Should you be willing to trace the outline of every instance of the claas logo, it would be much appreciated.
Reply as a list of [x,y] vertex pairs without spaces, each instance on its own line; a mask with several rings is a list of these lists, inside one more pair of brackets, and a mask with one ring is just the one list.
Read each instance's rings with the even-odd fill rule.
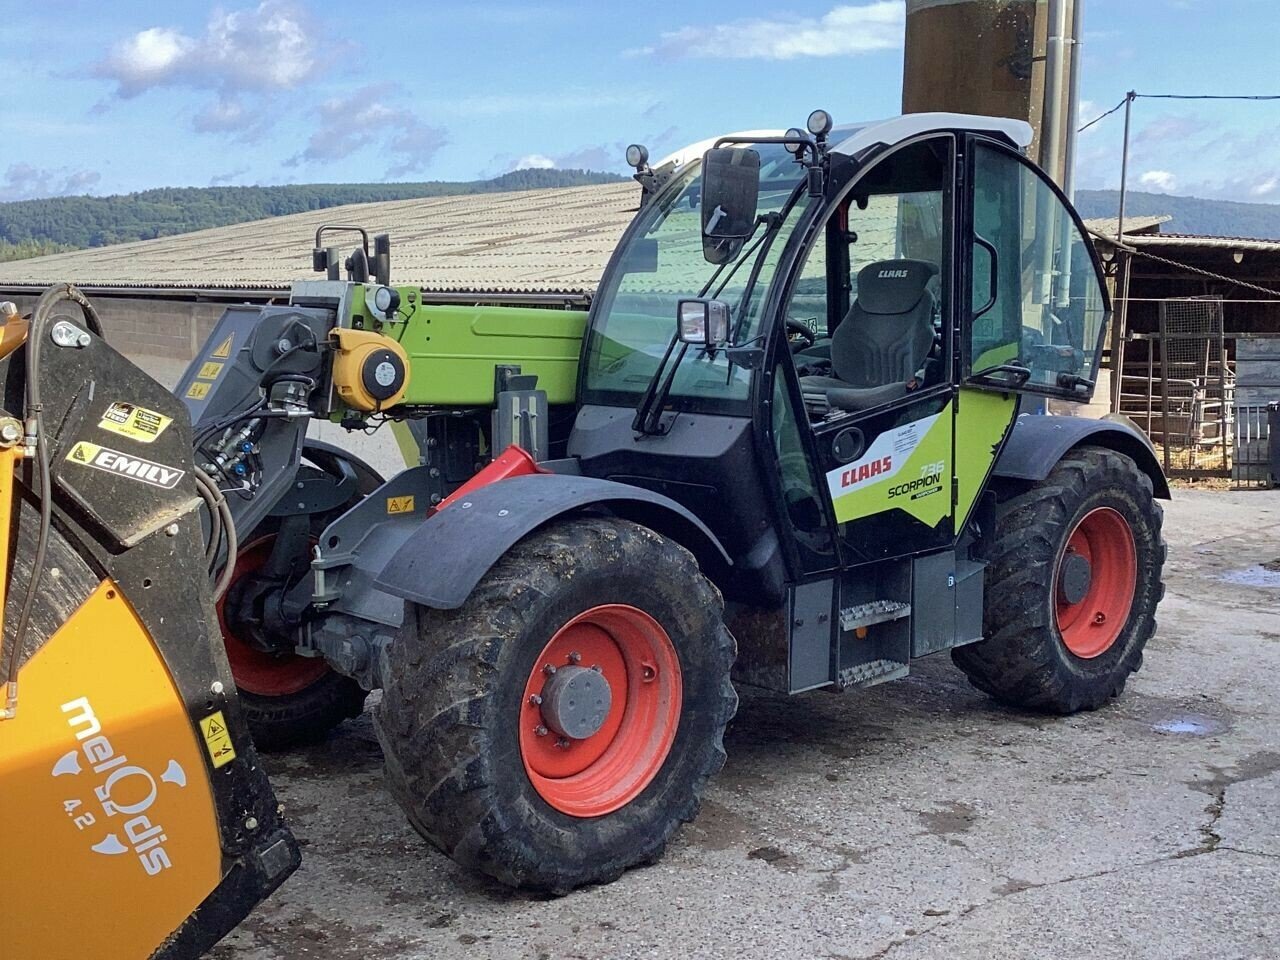
[[841,476],[841,488],[847,488],[875,477],[887,474],[892,470],[892,456],[886,456],[879,459],[853,467],[843,472]]

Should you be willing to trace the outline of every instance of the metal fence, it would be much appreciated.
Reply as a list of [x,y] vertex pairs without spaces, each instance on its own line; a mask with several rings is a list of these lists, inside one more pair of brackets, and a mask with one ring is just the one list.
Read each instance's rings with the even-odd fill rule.
[[1222,298],[1214,296],[1163,300],[1159,306],[1159,334],[1153,348],[1158,349],[1159,382],[1150,396],[1152,405],[1158,402],[1158,411],[1148,408],[1147,427],[1153,441],[1161,448],[1166,472],[1173,476],[1196,477],[1230,477],[1234,422],[1234,377],[1229,366],[1225,343]]
[[1238,486],[1271,485],[1271,457],[1270,450],[1269,409],[1268,405],[1244,404],[1235,406],[1235,438],[1233,464],[1233,476]]

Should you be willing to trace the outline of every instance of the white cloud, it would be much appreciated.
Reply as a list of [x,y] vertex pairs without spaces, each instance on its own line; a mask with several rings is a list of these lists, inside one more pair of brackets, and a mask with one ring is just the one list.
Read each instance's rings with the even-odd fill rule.
[[[238,141],[255,141],[267,130],[270,118],[279,111],[276,101],[281,93],[300,87],[320,70],[328,58],[336,60],[345,48],[342,42],[327,37],[306,11],[289,0],[261,0],[257,6],[238,10],[214,9],[203,29],[190,34],[171,27],[155,26],[138,32],[114,44],[107,56],[90,66],[91,75],[113,83],[115,99],[130,100],[154,90],[179,88],[216,91],[216,98],[192,114],[191,125],[196,132],[233,135]],[[109,100],[95,106],[96,113],[108,108]]]
[[119,85],[118,94],[123,97],[134,96],[151,86],[163,83],[180,69],[180,65],[197,41],[168,28],[151,28],[140,32],[116,46],[111,56],[98,67],[99,74],[115,80]]
[[1177,189],[1177,176],[1171,172],[1163,170],[1153,170],[1142,173],[1138,181],[1142,186],[1162,192],[1170,193]]
[[582,145],[569,151],[546,154],[542,153],[532,153],[521,156],[503,153],[495,156],[488,167],[482,171],[482,176],[488,177],[529,167],[566,170],[581,170],[611,172],[631,172],[625,162],[625,149],[632,142],[642,143],[655,151],[659,151],[673,142],[680,135],[677,127],[668,127],[660,132],[651,132],[632,141],[620,141]]
[[533,153],[518,158],[511,164],[508,172],[523,169],[554,169],[557,165],[555,160],[543,154]]
[[1264,199],[1276,196],[1280,196],[1280,176],[1273,175],[1253,185],[1249,190],[1249,195],[1254,198],[1259,199]]
[[229,185],[235,180],[239,179],[249,173],[249,169],[246,165],[227,172],[215,175],[210,178],[209,186],[213,187]]
[[820,17],[796,17],[773,19],[747,19],[705,26],[688,26],[662,34],[656,44],[629,51],[629,55],[653,55],[667,59],[712,58],[788,60],[803,57],[849,56],[902,47],[904,37],[905,8],[901,0],[878,0],[866,4],[836,6]]
[[236,139],[246,142],[256,140],[265,132],[269,125],[269,117],[263,109],[250,109],[238,98],[226,98],[220,97],[196,113],[192,119],[192,127],[196,132],[207,133],[221,133],[236,134]]
[[1213,121],[1193,116],[1181,116],[1165,115],[1156,118],[1140,130],[1133,138],[1133,145],[1185,147],[1189,142],[1214,129],[1218,125]]
[[397,178],[426,168],[438,151],[448,143],[446,130],[429,124],[411,110],[392,106],[384,101],[397,93],[395,85],[382,84],[368,86],[355,91],[349,97],[326,100],[318,109],[321,123],[301,152],[287,161],[287,165],[320,164],[342,160],[370,145],[381,144],[383,153],[396,159],[384,174],[388,178]]
[[39,168],[29,163],[19,162],[10,165],[0,179],[0,201],[9,201],[41,197],[78,195],[86,193],[101,180],[101,174],[93,170],[74,170],[67,168]]
[[116,44],[107,57],[92,66],[93,75],[116,83],[116,95],[126,100],[154,88],[179,86],[226,91],[265,91],[295,88],[319,70],[320,33],[304,10],[285,0],[264,0],[256,7],[235,11],[215,10],[200,35],[192,36],[170,27],[150,27]]

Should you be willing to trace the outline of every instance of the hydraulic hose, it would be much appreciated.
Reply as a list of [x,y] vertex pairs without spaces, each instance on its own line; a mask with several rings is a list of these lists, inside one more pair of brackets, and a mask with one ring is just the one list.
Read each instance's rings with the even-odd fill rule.
[[200,493],[209,509],[211,526],[210,541],[206,548],[206,557],[210,565],[210,576],[213,576],[221,546],[225,543],[226,562],[213,587],[214,601],[220,600],[228,588],[232,579],[238,551],[238,542],[233,515],[225,498],[212,479],[199,470],[192,471]]
[[[26,376],[23,419],[24,423],[26,453],[34,459],[33,472],[39,503],[39,524],[31,574],[24,595],[14,634],[14,643],[8,658],[5,705],[0,717],[12,717],[16,711],[17,693],[17,676],[32,611],[44,574],[44,568],[52,522],[52,499],[48,444],[43,421],[43,409],[40,393],[40,356],[54,307],[63,302],[73,302],[81,306],[88,328],[100,338],[104,334],[99,315],[86,296],[72,285],[63,283],[49,288],[37,301],[31,318],[26,345]],[[0,649],[4,639],[0,635]]]

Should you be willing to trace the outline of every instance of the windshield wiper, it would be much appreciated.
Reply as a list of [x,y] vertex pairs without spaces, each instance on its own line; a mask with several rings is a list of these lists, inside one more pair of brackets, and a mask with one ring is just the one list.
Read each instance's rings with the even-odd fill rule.
[[[683,342],[672,364],[671,357],[679,340],[678,331],[673,333],[664,353],[656,368],[638,405],[631,429],[642,435],[664,435],[667,431],[662,422],[662,412],[674,383],[674,379],[687,352],[688,344]],[[718,297],[742,265],[755,255],[754,266],[744,293],[737,306],[738,316],[734,322],[730,343],[735,342],[753,288],[770,245],[768,241],[775,235],[784,218],[781,214],[774,212],[760,215],[754,225],[757,230],[762,223],[766,226],[765,231],[749,246],[745,243],[737,259],[720,265],[698,293],[698,298],[705,297],[731,262],[733,266],[716,288],[714,295]]]

